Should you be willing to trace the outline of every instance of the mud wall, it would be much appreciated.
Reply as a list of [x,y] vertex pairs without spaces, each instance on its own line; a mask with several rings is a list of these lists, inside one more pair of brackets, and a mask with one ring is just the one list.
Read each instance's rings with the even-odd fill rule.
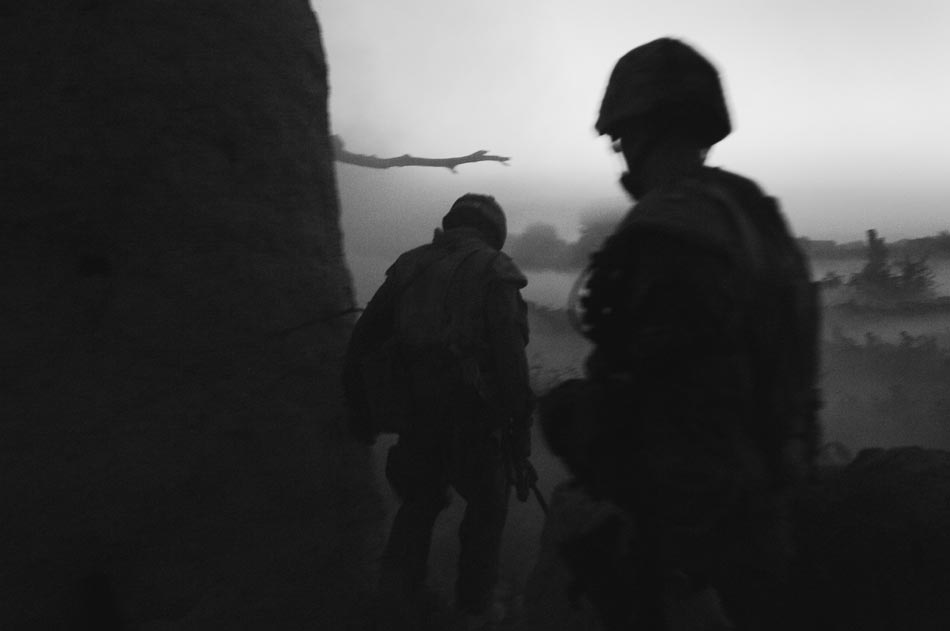
[[0,434],[0,620],[4,628],[304,628],[335,628],[367,581],[364,545],[379,517],[366,451],[346,442],[338,383],[339,360],[351,325],[352,290],[341,247],[336,189],[328,135],[326,67],[316,18],[304,0],[85,1],[23,3],[0,10],[0,39],[4,40],[0,167]]

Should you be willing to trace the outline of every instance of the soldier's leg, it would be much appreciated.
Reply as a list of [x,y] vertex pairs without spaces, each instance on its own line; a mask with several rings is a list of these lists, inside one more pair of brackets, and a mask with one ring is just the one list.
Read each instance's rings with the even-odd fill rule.
[[436,518],[449,502],[447,477],[440,466],[441,460],[434,455],[435,448],[424,443],[402,440],[390,450],[386,471],[387,477],[402,502],[394,518],[381,564],[380,592],[398,597],[406,597],[424,587],[433,530]]
[[381,563],[373,628],[377,631],[417,631],[428,627],[427,621],[431,614],[425,586],[429,553],[434,523],[443,505],[424,496],[413,496],[403,501],[395,516]]
[[382,561],[382,579],[407,587],[411,590],[421,587],[425,581],[434,522],[444,506],[425,498],[413,498],[402,503],[394,518]]
[[476,444],[465,459],[465,465],[460,470],[455,486],[467,503],[459,533],[460,543],[459,567],[456,588],[457,608],[463,611],[475,614],[484,612],[491,603],[492,593],[498,579],[501,544],[508,508],[510,488],[502,452],[496,441],[488,440],[483,444]]

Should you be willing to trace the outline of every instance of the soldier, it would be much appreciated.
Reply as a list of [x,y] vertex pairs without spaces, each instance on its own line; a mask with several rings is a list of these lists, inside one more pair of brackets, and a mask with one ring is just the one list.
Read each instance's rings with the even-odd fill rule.
[[[411,602],[423,593],[434,521],[449,502],[448,491],[451,486],[467,501],[461,529],[455,606],[472,624],[487,621],[498,574],[500,548],[512,482],[525,472],[530,451],[529,429],[533,402],[524,350],[528,340],[526,306],[519,292],[528,282],[510,258],[500,251],[506,239],[506,218],[494,197],[468,193],[455,201],[431,243],[402,254],[387,272],[386,280],[371,300],[357,324],[347,354],[344,385],[351,414],[350,429],[363,440],[371,443],[379,431],[398,431],[400,440],[388,453],[386,477],[401,501],[382,560],[380,590],[383,601],[397,604]],[[404,378],[402,385],[370,386],[363,360],[387,345],[395,350],[401,368],[393,370],[392,381]],[[401,394],[408,394],[402,404],[393,403],[374,419],[374,403]],[[406,411],[405,419],[379,418],[384,414],[395,415],[400,404]]]
[[[818,444],[816,372],[816,304],[807,264],[789,233],[775,200],[746,177],[703,165],[709,148],[732,131],[717,71],[705,58],[681,41],[662,38],[633,49],[619,60],[609,80],[596,126],[599,133],[609,135],[629,168],[620,181],[637,203],[591,260],[581,294],[581,328],[595,345],[587,363],[587,381],[566,385],[541,404],[544,428],[552,447],[593,495],[622,507],[636,536],[628,554],[633,595],[593,594],[613,628],[628,628],[634,615],[651,620],[644,628],[737,628],[742,631],[786,628],[791,622],[789,578],[792,558],[786,514],[789,491],[809,474]],[[684,620],[705,610],[706,621],[692,627]],[[587,576],[578,582],[596,586],[600,577]],[[575,566],[585,555],[574,551]]]

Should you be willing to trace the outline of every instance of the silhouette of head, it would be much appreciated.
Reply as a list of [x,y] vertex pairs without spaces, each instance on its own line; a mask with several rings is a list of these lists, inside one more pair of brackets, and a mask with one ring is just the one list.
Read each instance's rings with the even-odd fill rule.
[[505,243],[507,232],[506,217],[501,207],[492,196],[472,193],[467,193],[456,200],[446,215],[442,218],[442,226],[445,231],[460,227],[470,227],[479,230],[491,246],[500,250]]
[[619,144],[630,170],[620,178],[624,186],[636,199],[647,189],[646,164],[659,145],[672,139],[697,162],[701,164],[706,149],[728,135],[732,129],[718,73],[712,64],[687,44],[671,38],[660,38],[631,50],[618,61],[609,80],[596,124],[598,133],[610,135]]
[[600,134],[607,134],[616,139],[624,136],[627,132],[652,128],[666,129],[676,127],[693,136],[704,146],[708,147],[725,138],[731,131],[730,119],[718,73],[711,63],[687,44],[673,38],[660,38],[633,49],[619,59],[610,76],[595,127]]

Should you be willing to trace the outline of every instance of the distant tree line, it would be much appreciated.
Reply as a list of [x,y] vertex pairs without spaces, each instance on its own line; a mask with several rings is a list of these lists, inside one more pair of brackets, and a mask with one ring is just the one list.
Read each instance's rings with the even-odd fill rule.
[[[578,238],[574,241],[567,241],[559,235],[555,226],[545,223],[530,224],[523,232],[510,235],[506,250],[523,269],[535,271],[578,271],[587,265],[590,254],[599,248],[620,219],[620,215],[604,213],[588,216],[582,220]],[[941,259],[950,258],[950,231],[942,231],[935,235],[909,239],[903,239],[887,244],[887,253],[900,262],[918,263],[931,258]],[[869,240],[840,243],[832,240],[816,240],[801,236],[797,241],[805,253],[812,259],[829,260],[853,260],[869,257]]]
[[526,270],[577,271],[584,268],[588,263],[590,254],[597,250],[611,233],[620,219],[619,215],[599,214],[586,217],[582,220],[577,240],[569,242],[560,237],[554,225],[543,223],[530,224],[521,234],[513,234],[509,236],[506,250],[519,265]]
[[904,254],[895,261],[891,259],[892,247],[886,244],[884,239],[878,236],[876,230],[868,230],[864,249],[865,263],[861,269],[846,280],[839,274],[830,271],[820,282],[826,288],[849,287],[856,292],[855,298],[883,302],[929,300],[935,297],[936,280],[933,270],[926,264],[932,249],[916,256],[910,254],[908,249],[904,247]]
[[[923,257],[950,258],[950,231],[940,231],[935,235],[909,239],[903,239],[889,243],[887,247],[891,255],[897,258],[918,258]],[[866,257],[868,253],[869,242],[865,240],[841,243],[831,240],[816,240],[801,236],[797,241],[804,252],[814,259],[854,259]]]

